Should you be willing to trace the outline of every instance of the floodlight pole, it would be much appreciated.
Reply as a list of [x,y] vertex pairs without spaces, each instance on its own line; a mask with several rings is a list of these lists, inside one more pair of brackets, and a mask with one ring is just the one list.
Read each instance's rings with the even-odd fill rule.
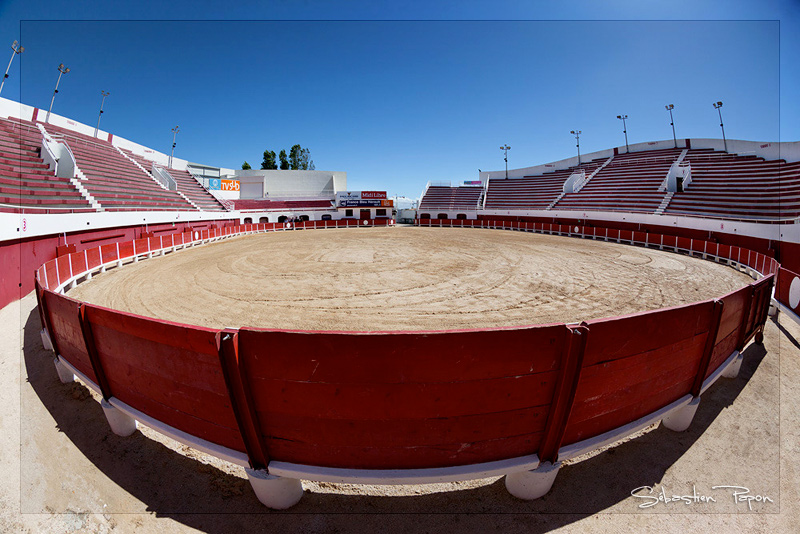
[[94,137],[97,137],[99,129],[100,121],[101,117],[103,113],[103,107],[105,98],[110,95],[110,93],[105,91],[101,91],[102,97],[100,110],[99,113],[97,125],[94,133]]
[[19,46],[18,40],[14,40],[11,46],[13,51],[8,65],[3,78],[2,82],[0,82],[0,92],[1,94],[5,82],[9,75],[8,74],[15,55],[20,54],[24,51],[24,47]]
[[507,153],[509,149],[511,149],[510,145],[505,144],[499,148],[504,151],[505,171],[505,179],[508,179],[508,164]]
[[617,118],[622,120],[623,122],[623,132],[625,136],[626,149],[626,153],[629,153],[629,148],[627,135],[626,126],[626,119],[629,117],[623,113],[622,115],[618,115]]
[[58,88],[62,75],[71,71],[69,68],[65,68],[63,62],[58,66],[59,74],[49,109],[46,118],[45,122],[48,123],[56,94],[58,93]]
[[179,131],[179,126],[176,125],[171,131],[173,132],[173,138],[172,149],[171,154],[169,160],[168,168],[172,168],[173,159],[175,146],[176,146],[176,136]]
[[671,122],[670,123],[672,128],[674,141],[674,147],[677,148],[677,143],[673,118],[672,111],[674,108],[674,104],[670,104],[665,106],[665,108],[669,111],[670,117]]
[[582,165],[581,164],[580,151],[579,139],[579,135],[583,132],[579,130],[573,130],[569,132],[574,135],[575,135],[576,139],[577,152],[578,156],[578,166]]
[[722,130],[722,134],[724,143],[724,149],[726,153],[728,151],[723,122],[721,115],[721,108],[723,104],[721,101],[717,101],[719,102],[713,103],[714,108],[718,110],[720,121],[720,126]]

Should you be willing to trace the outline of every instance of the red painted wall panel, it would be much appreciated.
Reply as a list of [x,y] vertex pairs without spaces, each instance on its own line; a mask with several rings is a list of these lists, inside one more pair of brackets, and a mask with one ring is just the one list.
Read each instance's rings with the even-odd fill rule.
[[97,385],[97,380],[89,358],[79,321],[78,312],[79,302],[64,295],[59,295],[49,291],[44,291],[43,296],[51,325],[53,329],[51,335],[54,339],[58,348],[60,355]]

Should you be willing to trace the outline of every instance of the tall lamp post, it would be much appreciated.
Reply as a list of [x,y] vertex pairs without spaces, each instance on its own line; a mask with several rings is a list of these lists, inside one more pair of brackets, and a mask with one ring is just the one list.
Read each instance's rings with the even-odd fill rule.
[[179,131],[179,126],[176,125],[171,131],[173,132],[173,138],[172,149],[171,154],[169,159],[169,163],[168,168],[172,168],[173,157],[174,155],[174,150],[176,146],[176,136]]
[[677,148],[677,143],[673,118],[672,111],[674,109],[674,105],[673,104],[669,104],[664,107],[669,111],[671,123],[670,124],[672,128],[673,134],[674,143],[674,147]]
[[49,109],[46,118],[46,123],[49,123],[49,119],[53,105],[55,97],[58,92],[58,88],[62,75],[70,72],[70,68],[65,68],[63,62],[58,66],[59,74]]
[[713,103],[714,108],[719,112],[720,124],[721,130],[722,128],[722,133],[724,144],[724,148],[726,152],[728,151],[723,122],[721,115],[721,108],[723,104],[721,101],[717,101],[719,102]]
[[575,135],[576,139],[576,143],[578,156],[578,165],[580,166],[581,164],[580,153],[579,136],[582,132],[579,130],[573,130],[569,132],[574,135]]
[[101,105],[99,113],[97,125],[95,129],[94,136],[95,137],[97,137],[99,129],[100,121],[101,118],[103,113],[103,107],[105,98],[110,95],[110,93],[106,91],[101,91],[102,98],[101,103]]
[[624,114],[620,115],[617,115],[617,118],[622,120],[623,122],[623,132],[625,136],[626,149],[626,153],[629,152],[629,148],[627,135],[626,124],[626,120],[628,116]]
[[0,82],[0,93],[1,93],[5,82],[9,75],[8,74],[12,63],[15,56],[24,52],[24,47],[19,46],[18,40],[14,40],[11,46],[13,51],[7,68],[4,76],[2,82]]
[[509,149],[511,149],[510,145],[505,144],[499,148],[504,151],[505,171],[505,179],[508,179],[508,164],[507,153]]

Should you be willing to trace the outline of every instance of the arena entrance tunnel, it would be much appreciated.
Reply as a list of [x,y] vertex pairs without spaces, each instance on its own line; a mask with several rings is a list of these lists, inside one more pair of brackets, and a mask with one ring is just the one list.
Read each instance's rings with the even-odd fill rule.
[[[751,339],[761,343],[779,263],[771,257],[743,248],[661,234],[540,223],[464,220],[417,221],[417,224],[534,232],[636,245],[687,254],[730,265],[756,279],[750,284],[721,296],[686,305],[625,316],[571,323],[448,331],[373,332],[299,331],[253,328],[212,329],[143,317],[72,299],[65,291],[99,272],[235,236],[288,230],[280,223],[253,224],[121,242],[63,255],[42,265],[35,274],[43,344],[55,352],[55,365],[62,383],[78,378],[102,397],[102,407],[112,430],[123,437],[136,431],[137,421],[193,448],[244,467],[259,501],[272,508],[285,509],[297,503],[303,494],[301,480],[371,484],[405,484],[452,481],[503,475],[510,494],[530,500],[548,493],[563,461],[615,442],[658,421],[675,432],[688,429],[703,393],[720,377],[736,377],[742,361],[741,352]],[[296,229],[359,228],[394,224],[384,220],[295,222]]]

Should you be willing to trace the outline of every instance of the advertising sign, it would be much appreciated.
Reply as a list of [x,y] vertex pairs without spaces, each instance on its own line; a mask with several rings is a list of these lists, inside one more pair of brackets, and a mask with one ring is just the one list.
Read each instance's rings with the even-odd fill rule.
[[208,181],[208,189],[211,190],[221,190],[221,179],[217,178],[210,178]]
[[387,196],[386,191],[348,191],[344,192],[337,192],[336,197],[337,205],[341,207],[381,207],[381,201],[385,200]]
[[240,191],[240,182],[237,180],[226,180],[224,178],[221,182],[221,191]]

